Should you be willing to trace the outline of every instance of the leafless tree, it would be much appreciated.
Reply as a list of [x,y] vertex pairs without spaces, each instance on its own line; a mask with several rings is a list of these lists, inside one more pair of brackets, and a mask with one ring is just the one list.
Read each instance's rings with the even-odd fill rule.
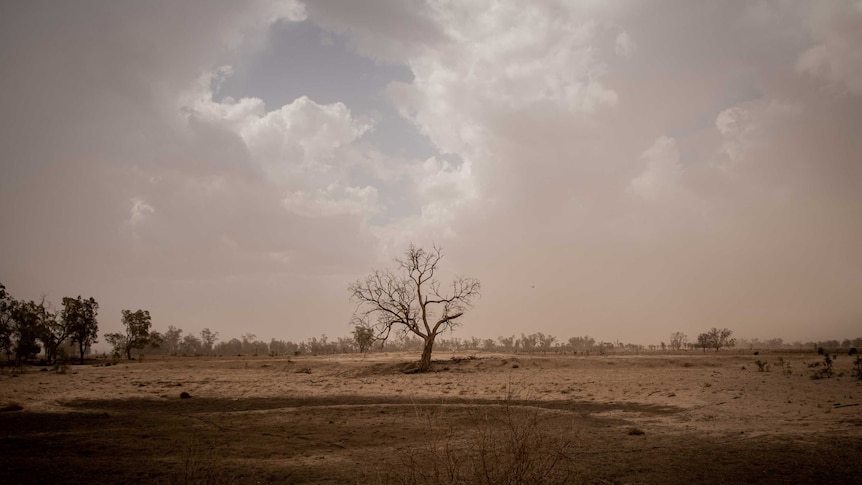
[[441,333],[458,325],[460,318],[480,295],[480,283],[476,278],[456,277],[447,292],[443,291],[436,277],[443,254],[441,248],[435,246],[429,251],[411,244],[403,259],[396,259],[398,273],[387,270],[375,270],[363,280],[355,281],[348,288],[352,299],[357,305],[354,315],[353,324],[375,329],[378,340],[385,340],[393,330],[402,337],[412,333],[424,340],[422,356],[417,371],[422,372],[430,370],[432,350],[436,337]]
[[688,341],[688,336],[681,332],[677,331],[672,333],[670,337],[670,346],[673,351],[678,351],[685,347]]

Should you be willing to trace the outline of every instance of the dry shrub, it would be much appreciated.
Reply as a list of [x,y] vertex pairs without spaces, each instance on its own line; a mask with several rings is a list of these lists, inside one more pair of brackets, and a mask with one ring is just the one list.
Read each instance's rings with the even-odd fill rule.
[[193,434],[173,475],[170,483],[178,485],[211,485],[232,483],[233,481],[228,479],[216,470],[218,460],[214,452],[214,447],[203,445]]
[[807,363],[810,373],[812,379],[817,379],[832,378],[834,375],[833,363],[836,356],[830,356],[827,352],[823,354],[823,362],[815,362],[808,365]]
[[402,466],[397,481],[409,484],[545,484],[568,483],[573,480],[572,454],[574,445],[574,431],[563,429],[551,421],[552,414],[539,409],[516,405],[507,399],[502,405],[473,407],[468,410],[469,424],[445,425],[440,422],[446,407],[441,406],[437,412],[421,417],[427,420],[425,436],[428,440],[403,452],[401,456]]
[[852,375],[858,379],[862,380],[862,357],[858,353],[853,355],[855,355],[855,359],[853,363]]

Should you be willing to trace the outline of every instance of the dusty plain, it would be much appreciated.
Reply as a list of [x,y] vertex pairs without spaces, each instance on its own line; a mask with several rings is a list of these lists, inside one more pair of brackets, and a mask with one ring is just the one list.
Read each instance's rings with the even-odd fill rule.
[[[402,372],[417,355],[401,353],[386,354],[273,357],[150,358],[108,366],[98,361],[69,367],[64,374],[29,366],[20,375],[5,367],[0,375],[0,406],[19,405],[22,410],[0,412],[0,484],[116,483],[822,483],[862,483],[862,383],[851,376],[851,358],[840,354],[835,363],[836,378],[813,380],[806,365],[823,359],[815,354],[734,352],[591,356],[436,352],[435,372],[414,375]],[[760,358],[773,364],[770,372],[760,372],[754,362]],[[779,358],[790,363],[789,376],[777,365]]]

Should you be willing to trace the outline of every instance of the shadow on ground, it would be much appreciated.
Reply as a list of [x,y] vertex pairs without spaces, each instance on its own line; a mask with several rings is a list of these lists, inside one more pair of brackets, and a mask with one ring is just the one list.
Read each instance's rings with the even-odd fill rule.
[[454,454],[472,452],[491,427],[527,423],[541,432],[566,438],[565,474],[549,474],[547,482],[590,483],[642,482],[647,483],[858,483],[862,470],[862,443],[857,439],[814,434],[803,436],[704,436],[697,433],[631,433],[637,424],[619,416],[672,416],[682,410],[673,407],[636,404],[563,401],[380,398],[368,396],[331,396],[319,398],[286,397],[282,398],[77,400],[66,403],[64,413],[9,412],[0,414],[0,483],[80,483],[96,480],[101,483],[395,483],[416,480],[409,468],[418,466],[415,457],[446,447]]

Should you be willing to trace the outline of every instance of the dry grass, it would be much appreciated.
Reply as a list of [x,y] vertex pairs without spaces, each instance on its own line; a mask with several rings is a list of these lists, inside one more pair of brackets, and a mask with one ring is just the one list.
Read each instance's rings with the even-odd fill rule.
[[[812,354],[781,354],[792,372],[758,372],[750,354],[692,353],[666,356],[561,356],[482,354],[439,359],[436,372],[408,375],[403,372],[416,354],[305,356],[287,358],[148,358],[146,362],[74,366],[66,374],[30,371],[0,374],[0,403],[21,406],[24,411],[0,413],[0,483],[84,483],[96,478],[102,483],[206,484],[211,483],[697,483],[854,482],[862,449],[862,383],[851,377],[853,359],[837,358],[834,379],[811,380],[804,362],[822,359]],[[194,398],[179,399],[183,391]]]
[[540,408],[516,405],[508,398],[502,405],[493,406],[469,407],[467,423],[454,423],[446,417],[447,407],[441,406],[431,410],[416,409],[417,418],[425,423],[426,441],[401,453],[402,470],[397,475],[397,482],[412,484],[462,483],[467,484],[543,484],[570,483],[574,472],[572,455],[576,444],[575,428],[559,428],[555,413]]

